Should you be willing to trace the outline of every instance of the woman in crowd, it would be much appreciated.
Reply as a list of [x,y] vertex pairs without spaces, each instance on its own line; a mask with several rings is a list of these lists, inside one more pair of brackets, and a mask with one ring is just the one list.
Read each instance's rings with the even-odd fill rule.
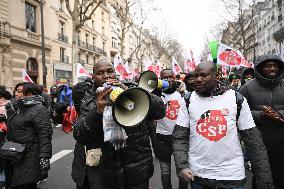
[[11,102],[6,105],[7,117],[7,124],[8,130],[7,135],[7,139],[13,142],[27,145],[22,157],[18,162],[9,162],[7,173],[8,179],[6,186],[15,189],[35,189],[38,181],[43,179],[43,177],[47,177],[47,172],[50,166],[49,161],[52,155],[52,147],[51,143],[52,135],[52,129],[49,116],[48,111],[42,104],[42,97],[40,96],[41,92],[36,84],[24,82],[16,85],[14,92],[15,98],[11,100]]

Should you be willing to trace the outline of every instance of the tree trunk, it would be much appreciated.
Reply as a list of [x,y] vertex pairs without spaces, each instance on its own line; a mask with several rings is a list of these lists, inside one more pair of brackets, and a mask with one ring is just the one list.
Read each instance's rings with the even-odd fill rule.
[[126,60],[124,60],[125,56],[124,58],[125,48],[124,44],[125,42],[125,37],[126,33],[125,35],[125,30],[123,27],[121,37],[121,42],[120,40],[121,44],[121,50],[120,55],[123,62]]
[[79,47],[79,43],[77,39],[77,36],[76,23],[73,23],[72,30],[72,60],[71,65],[72,63],[72,84],[74,85],[78,82],[77,69],[77,63],[79,63],[78,60]]

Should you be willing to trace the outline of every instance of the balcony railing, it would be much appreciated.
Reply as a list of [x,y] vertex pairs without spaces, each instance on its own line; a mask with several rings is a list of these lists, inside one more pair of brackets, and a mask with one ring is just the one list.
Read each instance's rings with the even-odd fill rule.
[[80,40],[79,41],[78,44],[79,42],[79,47],[84,48],[97,53],[99,54],[103,54],[107,52],[102,51],[104,50],[95,46]]
[[284,39],[284,28],[281,28],[281,29],[274,33],[273,36],[276,41],[280,41]]
[[87,48],[86,43],[83,41],[79,40],[79,41],[78,45],[79,43],[79,47]]
[[10,26],[8,22],[6,22],[0,21],[0,32],[1,38],[3,35],[10,36],[11,32],[10,34]]
[[31,39],[38,40],[40,39],[40,35],[38,33],[27,31],[27,37]]
[[61,60],[60,61],[68,64],[69,62],[69,56],[65,56],[61,57]]
[[100,48],[96,48],[96,52],[100,54],[103,54],[103,49]]
[[8,22],[4,22],[0,21],[0,43],[3,44],[10,45],[11,32],[10,31],[10,26]]
[[58,33],[58,40],[63,42],[68,43],[68,37],[61,33]]

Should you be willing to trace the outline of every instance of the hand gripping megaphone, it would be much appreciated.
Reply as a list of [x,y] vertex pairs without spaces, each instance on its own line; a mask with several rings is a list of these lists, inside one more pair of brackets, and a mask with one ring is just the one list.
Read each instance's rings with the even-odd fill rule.
[[113,118],[116,123],[121,126],[128,127],[132,127],[136,126],[142,122],[144,120],[145,120],[149,113],[150,108],[151,98],[150,94],[145,90],[139,87],[134,87],[126,90],[119,94],[116,99],[113,103],[112,108],[112,112]]
[[156,88],[159,89],[165,89],[169,87],[169,83],[165,80],[163,80],[159,79],[155,73],[151,71],[146,71],[141,74],[141,75],[138,82],[138,86],[150,92],[154,91]]

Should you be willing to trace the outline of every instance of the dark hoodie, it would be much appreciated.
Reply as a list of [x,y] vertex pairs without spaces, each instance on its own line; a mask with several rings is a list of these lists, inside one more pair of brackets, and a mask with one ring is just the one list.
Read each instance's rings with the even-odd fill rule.
[[[249,106],[250,106],[255,123],[262,133],[263,139],[266,146],[277,145],[279,144],[284,145],[284,128],[283,124],[274,121],[268,120],[264,120],[260,119],[260,114],[263,110],[262,106],[272,106],[274,110],[279,111],[284,116],[284,83],[283,79],[284,75],[284,62],[276,55],[269,54],[261,56],[256,60],[255,65],[255,76],[256,78],[248,82],[240,89],[240,93],[244,95],[247,98]],[[264,63],[269,60],[277,62],[279,66],[279,72],[278,76],[274,79],[269,79],[262,76],[260,70]]]
[[[280,189],[284,188],[283,172],[284,166],[284,124],[279,122],[274,121],[269,119],[261,119],[260,115],[263,109],[262,106],[272,106],[274,110],[275,110],[284,115],[284,79],[283,81],[284,73],[284,63],[277,55],[268,54],[259,57],[255,63],[255,76],[256,78],[248,82],[240,89],[240,93],[241,93],[246,97],[252,113],[255,122],[260,131],[261,131],[264,143],[266,146],[271,168],[275,188]],[[266,78],[262,75],[260,71],[264,63],[270,60],[279,64],[279,72],[278,76],[274,79],[270,79]]]
[[[254,77],[254,68],[244,68],[242,72],[241,79],[241,86],[243,86],[246,82],[244,76],[249,73],[251,73]],[[251,79],[253,79],[252,77]]]

